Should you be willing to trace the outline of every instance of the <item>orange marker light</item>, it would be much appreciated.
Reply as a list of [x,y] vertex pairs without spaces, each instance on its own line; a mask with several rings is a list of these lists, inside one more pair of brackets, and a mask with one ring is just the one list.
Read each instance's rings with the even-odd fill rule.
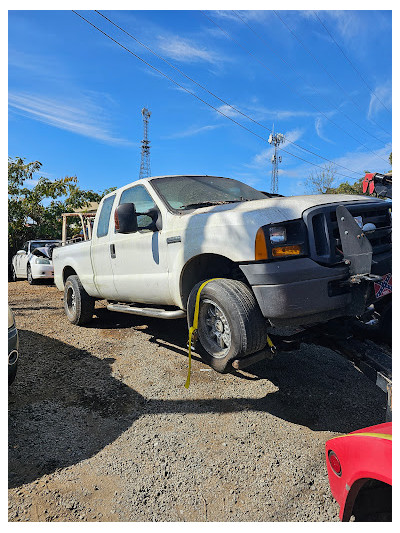
[[264,232],[262,228],[259,228],[256,235],[255,244],[255,260],[264,260],[268,259],[268,256],[266,243],[265,236]]
[[274,247],[272,250],[272,256],[275,257],[282,257],[296,255],[301,255],[301,246],[297,245],[287,245],[289,246]]

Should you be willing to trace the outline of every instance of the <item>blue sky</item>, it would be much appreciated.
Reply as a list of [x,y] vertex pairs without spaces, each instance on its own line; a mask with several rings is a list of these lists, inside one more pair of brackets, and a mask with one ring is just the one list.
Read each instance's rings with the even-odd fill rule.
[[[338,182],[362,176],[364,170],[385,171],[390,168],[387,159],[391,149],[392,20],[390,11],[317,11],[318,16],[360,74],[354,70],[312,11],[278,11],[279,18],[273,11],[238,11],[240,18],[232,11],[205,11],[207,18],[199,11],[100,11],[198,83],[235,108],[227,106],[145,49],[94,11],[78,12],[122,44],[193,93],[256,134],[250,133],[198,100],[101,34],[71,11],[23,11],[9,11],[9,156],[42,161],[42,175],[52,178],[76,175],[82,187],[99,191],[112,186],[121,186],[138,178],[140,165],[140,142],[143,137],[141,109],[146,105],[150,110],[151,175],[196,173],[234,177],[262,190],[270,190],[272,149],[266,141],[273,126],[299,147],[287,142],[282,147],[308,163],[283,152],[279,175],[279,193],[284,194],[305,194],[304,181],[315,167],[326,163],[319,155],[337,164]],[[239,114],[236,109],[253,119],[257,124]]]

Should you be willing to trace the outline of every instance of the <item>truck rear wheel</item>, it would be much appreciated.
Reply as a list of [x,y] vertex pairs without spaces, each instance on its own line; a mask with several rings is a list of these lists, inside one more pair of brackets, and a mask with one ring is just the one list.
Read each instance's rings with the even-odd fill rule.
[[[198,327],[199,352],[203,360],[218,372],[226,372],[232,360],[257,352],[265,347],[267,336],[266,321],[262,314],[251,290],[241,281],[227,279],[218,279],[209,282],[203,289],[200,296]],[[192,290],[188,299],[187,310],[189,328],[193,324],[196,296],[202,282],[200,282]]]
[[89,296],[83,287],[77,275],[72,275],[67,278],[64,289],[64,310],[69,321],[73,324],[82,325],[90,321],[93,315],[95,299]]

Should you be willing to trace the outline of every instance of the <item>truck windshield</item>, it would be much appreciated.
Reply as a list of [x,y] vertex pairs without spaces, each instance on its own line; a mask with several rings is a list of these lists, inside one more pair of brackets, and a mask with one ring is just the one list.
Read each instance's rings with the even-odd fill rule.
[[228,178],[201,176],[172,176],[174,177],[158,178],[152,179],[151,183],[167,204],[174,210],[186,210],[213,205],[219,205],[227,203],[241,202],[251,200],[266,199],[267,195],[243,183],[233,179]]

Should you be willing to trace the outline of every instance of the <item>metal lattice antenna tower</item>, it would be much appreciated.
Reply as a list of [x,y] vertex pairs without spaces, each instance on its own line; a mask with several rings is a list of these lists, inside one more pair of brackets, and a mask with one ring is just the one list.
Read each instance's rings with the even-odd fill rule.
[[151,173],[150,164],[150,142],[148,139],[148,126],[149,120],[151,113],[147,108],[143,108],[141,112],[143,117],[144,137],[142,141],[141,156],[141,161],[139,179],[149,177]]
[[272,131],[269,137],[268,142],[272,145],[274,145],[274,153],[271,159],[272,165],[271,185],[270,192],[274,194],[278,194],[278,164],[282,162],[282,157],[278,155],[279,145],[284,143],[285,141],[284,135],[280,133],[274,134],[274,125]]

